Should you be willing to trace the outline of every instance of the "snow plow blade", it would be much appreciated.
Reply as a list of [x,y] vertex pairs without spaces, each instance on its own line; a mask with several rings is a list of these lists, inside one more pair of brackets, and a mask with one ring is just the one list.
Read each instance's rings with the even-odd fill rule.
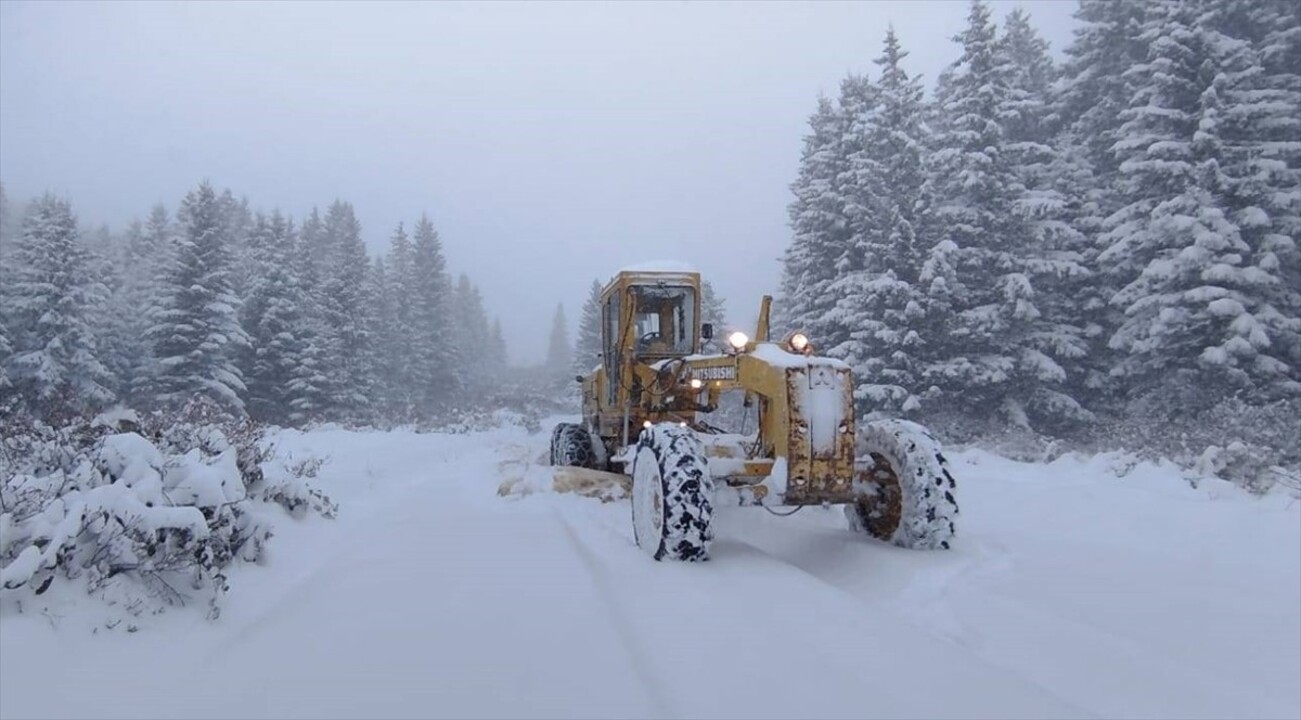
[[578,467],[554,467],[553,490],[560,493],[573,493],[587,497],[597,498],[605,502],[626,499],[631,495],[631,478],[621,473],[610,472]]

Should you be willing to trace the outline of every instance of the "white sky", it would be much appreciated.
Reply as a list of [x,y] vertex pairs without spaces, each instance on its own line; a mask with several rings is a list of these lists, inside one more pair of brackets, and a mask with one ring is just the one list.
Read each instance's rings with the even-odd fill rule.
[[[277,207],[298,217],[339,197],[354,203],[372,251],[379,252],[399,219],[411,224],[426,210],[440,231],[452,271],[469,273],[504,326],[513,362],[540,360],[556,302],[563,301],[573,325],[591,280],[643,259],[690,261],[726,296],[733,322],[750,326],[762,292],[775,292],[788,233],[786,210],[807,119],[820,92],[833,96],[846,72],[873,72],[887,24],[893,23],[915,71],[929,81],[958,54],[951,38],[964,24],[969,5],[962,0],[843,2],[312,3],[24,2],[0,2],[0,178],[13,202],[50,190],[69,196],[83,221],[121,226],[160,200],[172,211],[183,194],[205,176],[267,210]],[[997,19],[1018,5],[1027,9],[1057,55],[1072,37],[1074,1],[992,2]]]

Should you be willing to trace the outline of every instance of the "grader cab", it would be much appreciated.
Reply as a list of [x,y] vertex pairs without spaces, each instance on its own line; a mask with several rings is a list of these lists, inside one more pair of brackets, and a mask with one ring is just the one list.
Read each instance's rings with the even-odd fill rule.
[[[769,506],[843,505],[851,529],[909,548],[948,548],[955,532],[955,484],[937,442],[924,427],[904,420],[855,421],[852,372],[841,360],[818,356],[809,337],[797,331],[774,343],[769,336],[769,297],[764,296],[754,338],[739,330],[727,333],[721,353],[701,354],[701,342],[713,338],[715,328],[702,324],[700,274],[687,269],[655,267],[620,271],[602,290],[602,350],[597,367],[582,382],[582,422],[556,425],[551,438],[551,463],[630,475],[632,516],[636,543],[655,559],[708,560],[715,507],[720,504]],[[757,430],[747,434],[728,433],[707,422],[725,393],[744,393],[745,405],[757,409]]]

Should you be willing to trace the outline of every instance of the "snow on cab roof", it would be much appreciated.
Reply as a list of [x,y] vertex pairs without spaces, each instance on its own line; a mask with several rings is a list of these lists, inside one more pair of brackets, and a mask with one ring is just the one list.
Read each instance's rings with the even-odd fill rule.
[[620,268],[619,272],[657,272],[680,273],[698,273],[699,271],[688,263],[680,261],[666,260],[657,260],[638,263]]

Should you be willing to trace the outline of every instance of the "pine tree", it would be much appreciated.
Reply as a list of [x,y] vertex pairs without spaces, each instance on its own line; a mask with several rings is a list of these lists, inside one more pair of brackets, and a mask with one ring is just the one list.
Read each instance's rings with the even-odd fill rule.
[[1301,321],[1285,316],[1271,302],[1272,288],[1283,282],[1273,245],[1252,247],[1273,234],[1256,232],[1269,215],[1255,205],[1243,206],[1244,165],[1232,145],[1235,112],[1246,112],[1249,98],[1233,96],[1250,85],[1261,69],[1249,47],[1213,31],[1195,5],[1163,1],[1150,6],[1142,37],[1150,42],[1149,58],[1131,71],[1137,90],[1123,117],[1122,140],[1115,144],[1124,192],[1131,202],[1110,218],[1105,239],[1111,244],[1100,259],[1111,267],[1121,289],[1112,301],[1126,316],[1109,341],[1123,356],[1115,371],[1131,387],[1158,387],[1164,392],[1208,402],[1242,390],[1256,395],[1278,389],[1292,394],[1299,389],[1286,356],[1287,338],[1301,330]]
[[1204,27],[1222,74],[1214,79],[1223,103],[1221,168],[1226,179],[1225,201],[1246,245],[1251,249],[1251,263],[1276,279],[1256,284],[1263,312],[1274,317],[1272,339],[1274,358],[1291,366],[1288,379],[1263,390],[1268,395],[1291,394],[1301,379],[1301,233],[1301,8],[1294,3],[1268,2],[1246,4],[1219,0],[1210,3],[1198,23]]
[[115,278],[105,320],[105,362],[115,379],[117,395],[133,407],[148,407],[157,393],[152,381],[157,373],[157,366],[148,332],[155,324],[164,301],[163,279],[168,271],[173,254],[174,236],[166,210],[160,203],[154,207],[145,223],[133,221],[128,227],[118,252],[114,270]]
[[325,252],[324,274],[321,281],[321,313],[328,336],[327,373],[332,394],[331,405],[341,418],[352,420],[367,420],[371,414],[370,400],[373,388],[376,360],[372,346],[369,289],[367,276],[371,266],[361,235],[361,227],[350,204],[336,199],[327,210],[322,229]]
[[912,355],[922,338],[911,326],[921,317],[922,306],[917,286],[925,251],[917,234],[925,229],[928,204],[923,194],[922,149],[927,141],[923,120],[921,83],[905,74],[900,61],[906,56],[892,30],[886,34],[884,54],[876,62],[883,71],[876,88],[876,109],[864,119],[859,149],[850,157],[859,214],[851,241],[858,263],[832,283],[832,293],[840,298],[828,318],[849,330],[844,340],[826,351],[847,360],[857,375],[856,398],[860,415],[875,411],[911,411],[917,408],[918,383]]
[[[1027,197],[1015,164],[1016,155],[1002,124],[1023,99],[1013,92],[1014,76],[1006,65],[987,6],[978,0],[972,2],[967,29],[954,39],[962,44],[962,56],[951,68],[937,94],[939,128],[933,180],[937,222],[947,229],[947,239],[955,248],[957,284],[945,286],[944,303],[955,303],[959,313],[945,335],[927,337],[925,376],[944,394],[946,403],[970,413],[996,408],[1012,424],[1028,428],[1037,414],[1052,422],[1083,413],[1064,393],[1065,369],[1043,349],[1057,340],[1057,328],[1048,327],[1038,303],[1044,298],[1033,280],[1043,269],[1043,257],[1036,257],[1035,229],[1017,208]],[[951,252],[946,244],[935,249]]]
[[403,383],[400,379],[409,366],[402,364],[400,346],[406,334],[399,329],[398,316],[399,307],[394,291],[394,273],[383,255],[375,258],[369,277],[371,285],[370,296],[373,302],[371,332],[377,360],[375,380],[375,398],[373,402],[378,417],[393,422],[407,422],[411,421],[410,385]]
[[565,376],[570,368],[573,355],[571,347],[569,343],[567,322],[564,310],[563,303],[558,303],[553,318],[552,327],[550,332],[545,367],[550,375],[557,377]]
[[494,372],[494,377],[500,378],[508,365],[509,359],[508,351],[502,330],[499,318],[494,318],[489,342],[490,364]]
[[1081,147],[1083,157],[1101,186],[1109,186],[1120,166],[1111,148],[1121,137],[1122,114],[1128,106],[1134,92],[1134,77],[1128,71],[1147,60],[1147,42],[1140,37],[1149,4],[1144,2],[1116,2],[1112,0],[1081,0],[1074,16],[1077,22],[1073,41],[1065,50],[1067,59],[1063,69],[1063,89],[1056,105],[1056,121],[1064,126],[1069,142]]
[[468,403],[475,403],[490,383],[489,364],[483,357],[489,352],[490,330],[480,291],[465,274],[461,274],[452,295],[451,316],[453,335],[458,338],[462,354],[460,374],[462,379],[464,400]]
[[277,210],[269,218],[259,213],[250,232],[251,276],[247,284],[248,293],[240,312],[241,324],[250,341],[244,361],[248,414],[255,419],[278,424],[291,423],[294,406],[301,403],[302,397],[297,379],[303,363],[303,343],[300,335],[303,324],[301,284],[292,261],[296,252],[294,224]]
[[1053,423],[1055,431],[1067,428],[1066,421],[1086,421],[1092,417],[1079,401],[1093,367],[1088,361],[1090,324],[1100,303],[1081,308],[1080,299],[1093,282],[1084,262],[1089,248],[1087,237],[1075,226],[1082,204],[1078,198],[1080,157],[1055,147],[1057,118],[1053,114],[1053,85],[1059,73],[1048,53],[1048,45],[1030,23],[1029,16],[1018,9],[1009,14],[997,48],[998,61],[1009,91],[999,110],[1007,157],[1018,184],[1013,209],[1030,233],[1022,269],[1035,291],[1035,305],[1040,314],[1023,336],[1022,357],[1049,372],[1029,399],[1028,408],[1037,420]]
[[108,295],[104,308],[104,316],[95,320],[93,324],[98,328],[97,341],[102,361],[112,379],[111,389],[118,398],[131,402],[131,390],[137,378],[136,364],[153,354],[143,332],[149,328],[149,320],[139,304],[129,301],[136,269],[133,263],[135,253],[142,245],[143,225],[137,218],[129,224],[120,241],[106,258],[110,265],[109,282],[105,283]]
[[206,396],[234,413],[242,413],[245,387],[236,359],[237,352],[249,342],[238,321],[239,301],[233,293],[230,256],[221,205],[211,185],[205,181],[184,197],[178,212],[180,231],[176,240],[176,252],[166,277],[164,305],[149,332],[159,364],[156,381],[160,404],[181,405],[193,396]]
[[[1054,143],[1058,156],[1056,188],[1066,200],[1072,228],[1079,233],[1079,260],[1089,275],[1065,277],[1051,300],[1069,305],[1086,347],[1084,354],[1068,362],[1068,382],[1073,394],[1096,406],[1110,402],[1115,389],[1108,373],[1116,362],[1115,352],[1108,346],[1108,338],[1123,316],[1109,302],[1119,288],[1099,257],[1108,245],[1103,236],[1106,219],[1128,202],[1119,188],[1119,163],[1111,148],[1121,136],[1122,114],[1134,93],[1134,77],[1128,70],[1146,61],[1147,43],[1140,37],[1148,5],[1141,2],[1113,2],[1109,0],[1082,0],[1075,15],[1078,24],[1073,42],[1066,48],[1061,82],[1052,104],[1050,124],[1061,129]],[[1052,317],[1060,315],[1054,306],[1044,311]]]
[[429,218],[423,214],[415,229],[412,265],[414,280],[410,291],[411,335],[415,360],[418,413],[426,417],[436,414],[441,407],[457,399],[464,390],[460,372],[468,349],[462,350],[462,339],[452,335],[451,308],[451,284],[447,274],[441,240]]
[[318,209],[314,207],[299,229],[293,266],[301,284],[302,317],[298,334],[302,343],[301,364],[295,371],[295,399],[292,404],[291,423],[303,424],[336,418],[332,404],[335,392],[331,376],[330,361],[333,355],[332,337],[325,318],[323,294],[328,252],[323,224]]
[[840,148],[842,117],[829,99],[820,96],[817,110],[809,119],[810,132],[805,136],[797,180],[791,186],[794,198],[788,209],[793,236],[784,255],[778,326],[780,330],[800,329],[818,336],[825,342],[825,336],[818,335],[818,321],[835,301],[825,291],[835,277],[834,260],[841,252],[848,238],[848,228],[844,212],[844,202],[840,194],[839,178],[846,164]]
[[12,225],[15,212],[6,194],[3,183],[0,183],[0,283],[4,280],[5,269],[10,265],[9,256],[13,242],[14,233]]
[[390,239],[390,247],[381,278],[381,290],[388,295],[380,298],[381,315],[379,328],[382,370],[388,390],[390,412],[404,422],[414,419],[417,389],[417,362],[413,343],[415,336],[412,325],[412,294],[417,282],[414,267],[414,249],[403,225],[399,223]]
[[599,280],[593,280],[588,296],[583,305],[580,318],[572,368],[576,375],[587,376],[600,361],[603,350],[602,343],[602,315],[601,296],[602,286]]
[[244,298],[249,293],[248,283],[255,275],[258,261],[255,257],[257,250],[253,245],[254,218],[249,206],[247,198],[236,199],[230,189],[225,189],[219,197],[219,201],[224,228],[223,233],[228,240],[232,262],[232,287],[237,297]]
[[100,313],[108,291],[91,276],[91,257],[81,238],[70,203],[47,194],[30,205],[15,250],[14,282],[5,288],[4,300],[12,348],[7,364],[10,392],[17,393],[21,402],[37,415],[50,418],[67,411],[89,412],[113,399],[108,371],[99,359],[96,338],[90,322]]
[[[701,322],[712,324],[716,341],[720,340],[728,327],[726,300],[717,294],[709,280],[703,280],[701,285],[702,299],[702,315]],[[598,344],[599,342],[599,326],[598,328]]]

